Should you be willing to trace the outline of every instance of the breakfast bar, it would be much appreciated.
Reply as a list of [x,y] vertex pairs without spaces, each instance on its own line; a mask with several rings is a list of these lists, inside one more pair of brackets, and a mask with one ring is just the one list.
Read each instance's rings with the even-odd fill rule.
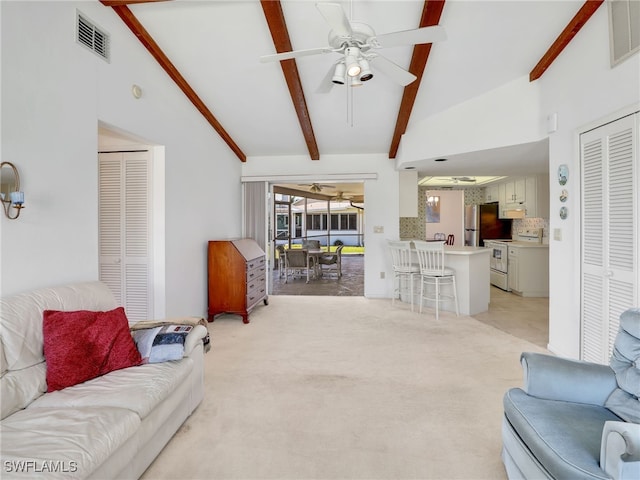
[[[445,265],[455,270],[457,293],[460,315],[473,315],[488,311],[490,297],[490,250],[482,247],[460,246],[445,246]],[[444,303],[444,310],[455,311],[454,306]]]
[[[445,245],[445,265],[455,270],[456,285],[459,311],[461,315],[473,315],[488,311],[490,296],[490,249],[482,247],[462,246],[451,246]],[[451,302],[443,302],[442,306],[443,310],[455,312],[455,305]],[[419,298],[419,282],[415,281],[416,291],[413,299]],[[417,254],[414,250],[414,263],[418,264]],[[433,307],[425,302],[424,307]],[[404,301],[410,300],[403,296]]]

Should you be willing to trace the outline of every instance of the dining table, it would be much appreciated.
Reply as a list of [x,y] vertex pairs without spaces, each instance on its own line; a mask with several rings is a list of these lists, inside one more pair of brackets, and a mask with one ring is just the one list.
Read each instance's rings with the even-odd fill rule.
[[303,250],[306,252],[307,264],[306,272],[307,276],[306,282],[308,283],[310,279],[309,272],[313,267],[313,278],[317,278],[321,275],[319,259],[325,252],[323,249],[317,248],[304,248]]

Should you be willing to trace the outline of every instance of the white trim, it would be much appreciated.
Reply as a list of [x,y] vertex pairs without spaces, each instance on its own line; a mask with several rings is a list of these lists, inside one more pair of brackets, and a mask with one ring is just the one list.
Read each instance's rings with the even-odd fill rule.
[[577,128],[576,133],[578,149],[579,154],[579,149],[580,135],[589,131],[595,129],[624,117],[640,112],[640,102],[637,102],[620,109],[596,120],[587,123]]
[[357,173],[355,174],[320,174],[316,175],[310,174],[284,175],[271,175],[267,176],[263,175],[253,176],[241,176],[241,182],[260,182],[264,181],[274,183],[283,183],[306,182],[312,181],[315,182],[344,182],[358,180],[378,180],[378,173]]

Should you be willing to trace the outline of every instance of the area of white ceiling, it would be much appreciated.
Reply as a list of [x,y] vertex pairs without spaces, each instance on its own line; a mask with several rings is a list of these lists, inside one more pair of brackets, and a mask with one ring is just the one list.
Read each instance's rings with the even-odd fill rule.
[[[259,56],[276,53],[260,2],[244,0],[228,1],[173,1],[129,5],[132,11],[247,156],[306,155],[308,151],[279,62],[261,64]],[[575,0],[559,1],[482,1],[446,0],[440,24],[447,30],[448,40],[433,45],[409,123],[422,120],[528,74],[584,2]],[[351,89],[353,96],[348,98],[346,86],[336,86],[327,94],[316,93],[319,84],[338,57],[334,53],[300,58],[296,62],[320,154],[383,153],[389,150],[404,88],[378,73],[361,87]],[[435,171],[431,168],[433,159],[423,159],[414,165],[419,171],[428,164],[430,175],[509,175],[532,168],[538,171],[546,170],[546,143],[453,156]],[[339,2],[353,19],[367,23],[379,34],[418,27],[424,0],[354,0]],[[312,1],[282,0],[282,7],[293,50],[327,46],[329,27]],[[413,47],[396,47],[382,50],[384,55],[404,68],[409,67]],[[151,79],[135,79],[149,95],[153,94]],[[353,110],[352,124],[346,120],[349,107]],[[131,45],[142,48],[130,38]]]

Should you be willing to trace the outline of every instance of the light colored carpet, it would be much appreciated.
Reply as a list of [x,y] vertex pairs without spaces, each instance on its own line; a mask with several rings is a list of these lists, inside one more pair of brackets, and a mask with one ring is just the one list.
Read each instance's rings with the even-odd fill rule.
[[271,296],[269,306],[256,308],[245,326],[237,316],[223,315],[209,325],[213,345],[205,360],[205,399],[142,477],[149,479],[506,479],[500,458],[502,397],[509,387],[521,385],[520,352],[545,350],[466,316],[442,313],[438,322],[431,313],[412,313],[406,304],[392,306],[390,300],[349,297]]

